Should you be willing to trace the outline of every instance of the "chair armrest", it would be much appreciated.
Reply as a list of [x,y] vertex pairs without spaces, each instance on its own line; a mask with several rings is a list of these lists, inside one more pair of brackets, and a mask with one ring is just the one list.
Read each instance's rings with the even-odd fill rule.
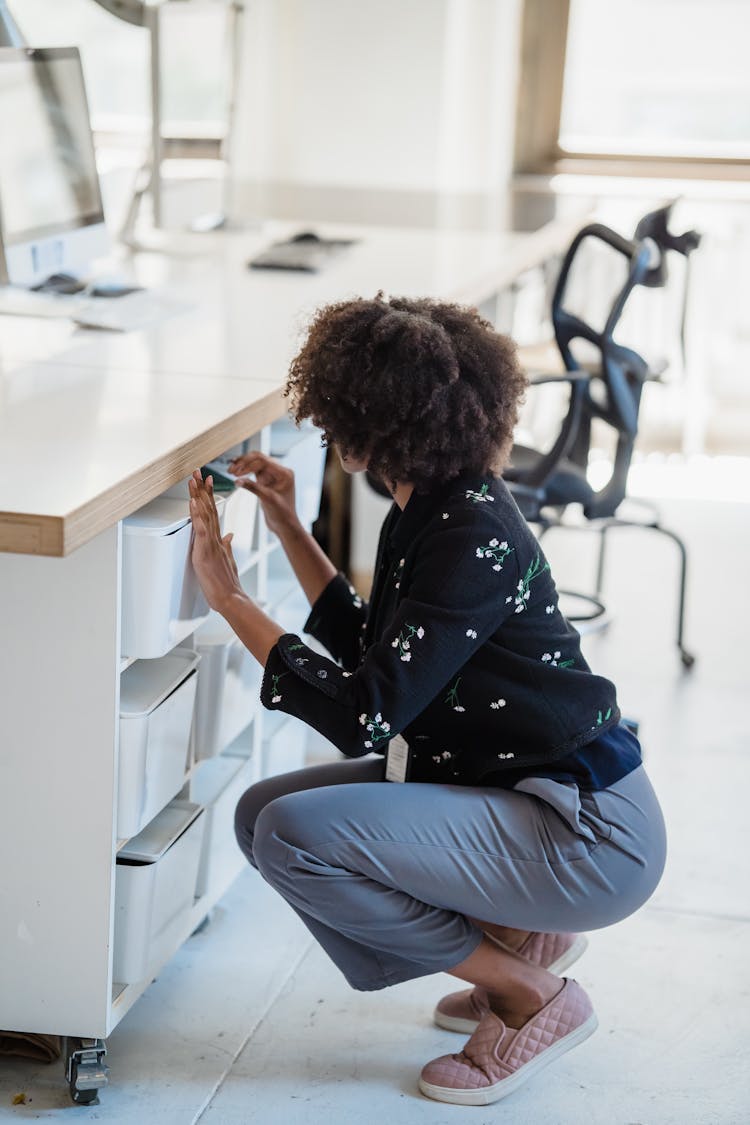
[[592,377],[592,373],[585,370],[578,370],[557,374],[541,373],[530,375],[528,379],[530,385],[534,386],[552,383],[575,383],[588,382]]

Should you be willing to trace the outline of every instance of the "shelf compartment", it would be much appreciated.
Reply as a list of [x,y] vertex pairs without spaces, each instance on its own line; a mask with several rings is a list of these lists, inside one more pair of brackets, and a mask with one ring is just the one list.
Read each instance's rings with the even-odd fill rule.
[[176,801],[168,805],[117,855],[115,883],[115,917],[113,963],[113,979],[119,984],[135,984],[145,980],[171,956],[184,937],[184,928],[192,910],[205,821],[203,808],[190,802]]
[[245,865],[246,861],[237,844],[234,832],[234,812],[239,799],[255,779],[256,765],[254,758],[220,756],[200,764],[191,779],[190,788],[191,800],[205,808],[205,826],[196,886],[196,897],[207,896],[213,902],[226,889]]
[[271,712],[265,717],[264,738],[262,744],[262,776],[267,777],[302,768],[305,762],[308,728],[301,720],[280,712]]
[[192,755],[195,762],[210,758],[220,753],[249,725],[260,706],[261,666],[219,615],[213,613],[206,623],[196,631],[194,642],[201,659],[198,681],[192,736]]
[[196,671],[200,656],[187,650],[178,650],[162,658],[135,662],[122,673],[120,699],[120,742],[118,775],[117,838],[134,837],[183,786],[188,772],[190,736],[198,679]]

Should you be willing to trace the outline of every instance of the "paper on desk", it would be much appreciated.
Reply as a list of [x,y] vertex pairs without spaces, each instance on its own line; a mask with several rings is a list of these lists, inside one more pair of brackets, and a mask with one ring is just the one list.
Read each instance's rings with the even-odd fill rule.
[[76,310],[72,318],[78,326],[124,332],[133,331],[149,327],[171,317],[189,311],[193,306],[188,303],[165,297],[149,289],[117,298],[97,298],[85,303],[82,307]]

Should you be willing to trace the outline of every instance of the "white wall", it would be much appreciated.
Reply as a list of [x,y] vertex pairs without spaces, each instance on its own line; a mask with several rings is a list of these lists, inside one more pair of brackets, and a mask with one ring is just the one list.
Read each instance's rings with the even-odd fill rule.
[[244,68],[234,144],[237,207],[244,212],[421,224],[441,223],[490,226],[504,222],[503,192],[511,166],[521,0],[379,0],[378,4],[337,0],[256,0],[248,6],[244,39]]

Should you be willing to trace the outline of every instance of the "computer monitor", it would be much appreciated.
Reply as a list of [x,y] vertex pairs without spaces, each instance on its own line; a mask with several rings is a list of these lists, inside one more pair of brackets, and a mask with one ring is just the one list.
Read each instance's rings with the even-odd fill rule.
[[0,229],[8,283],[29,286],[39,284],[54,274],[86,275],[93,260],[106,254],[109,249],[82,68],[78,48],[23,48],[0,48]]

